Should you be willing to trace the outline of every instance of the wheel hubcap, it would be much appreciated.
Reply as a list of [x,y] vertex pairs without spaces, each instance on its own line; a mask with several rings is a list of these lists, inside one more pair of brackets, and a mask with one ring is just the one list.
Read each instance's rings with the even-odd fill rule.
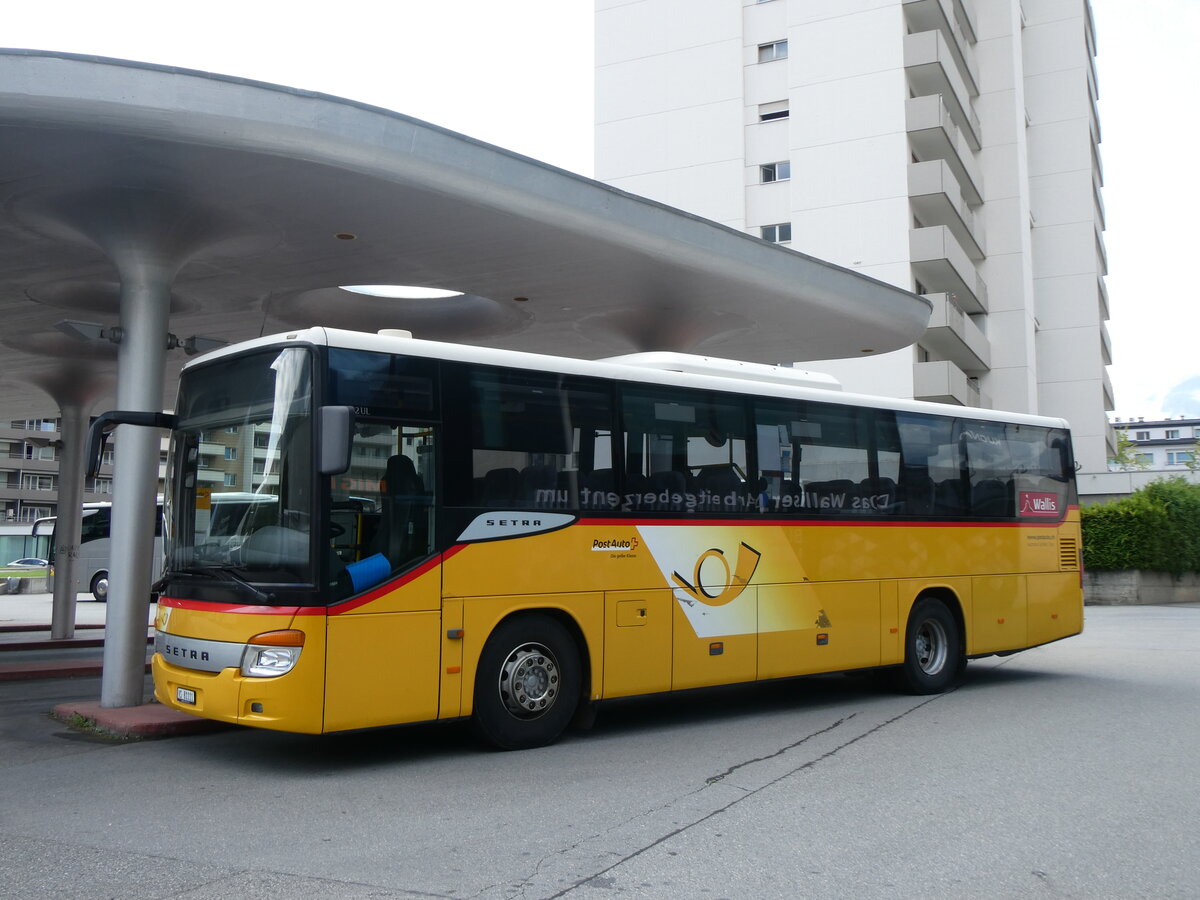
[[560,689],[560,670],[554,655],[545,647],[539,644],[531,643],[516,648],[510,653],[501,669],[498,686],[500,694],[506,708],[515,715],[522,718],[532,718],[542,715],[554,705]]
[[928,675],[937,675],[946,663],[948,652],[948,643],[946,633],[941,623],[933,619],[922,622],[915,636],[915,653],[917,662],[923,672]]

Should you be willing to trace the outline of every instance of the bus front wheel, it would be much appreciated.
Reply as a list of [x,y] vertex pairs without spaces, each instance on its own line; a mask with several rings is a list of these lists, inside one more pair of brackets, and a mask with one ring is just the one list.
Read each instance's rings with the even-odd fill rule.
[[474,725],[486,743],[505,750],[525,749],[546,745],[557,739],[569,724],[578,704],[581,684],[581,666],[579,652],[573,638],[564,626],[550,616],[537,614],[517,617],[501,624],[489,638],[481,655],[475,682]]
[[90,586],[90,590],[95,601],[100,602],[106,602],[109,589],[108,571],[102,571],[93,576]]
[[933,694],[946,691],[956,683],[965,665],[962,635],[955,617],[945,604],[929,596],[916,601],[907,624],[904,662],[898,672],[901,687],[913,694]]

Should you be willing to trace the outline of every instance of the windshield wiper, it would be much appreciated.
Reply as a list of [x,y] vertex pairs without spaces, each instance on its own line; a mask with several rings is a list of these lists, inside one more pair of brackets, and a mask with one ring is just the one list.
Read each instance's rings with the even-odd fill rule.
[[[250,591],[259,602],[265,605],[275,604],[276,594],[263,591],[240,575],[230,566],[219,565],[202,568],[194,567],[186,567],[172,571],[163,581],[178,575],[195,578],[204,578],[235,583]],[[221,575],[227,576],[221,580]]]

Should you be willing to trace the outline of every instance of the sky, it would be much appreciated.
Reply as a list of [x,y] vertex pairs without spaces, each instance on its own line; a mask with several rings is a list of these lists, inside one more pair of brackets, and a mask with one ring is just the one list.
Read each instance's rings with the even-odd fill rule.
[[[124,58],[234,75],[319,91],[392,109],[585,175],[593,173],[593,0],[365,0],[344,0],[333,7],[276,0],[107,0],[44,0],[40,3],[8,4],[0,31],[0,44]],[[1195,95],[1200,83],[1200,0],[1092,0],[1097,32],[1107,257],[1116,416],[1200,415],[1200,296],[1189,273],[1200,252],[1200,181],[1194,171],[1200,151]]]

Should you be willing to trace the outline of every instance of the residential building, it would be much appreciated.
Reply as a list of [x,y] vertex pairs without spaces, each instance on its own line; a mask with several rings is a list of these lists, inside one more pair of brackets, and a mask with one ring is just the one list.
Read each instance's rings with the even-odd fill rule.
[[[12,421],[0,427],[0,520],[9,523],[32,524],[36,519],[57,515],[59,469],[61,450],[60,420],[52,417],[39,417]],[[84,502],[110,500],[112,491],[112,450],[108,449],[100,473],[85,483]]]
[[[1197,446],[1200,439],[1200,418],[1189,418],[1180,417],[1146,421],[1143,417],[1125,422],[1118,418],[1114,423],[1114,428],[1130,442],[1130,454],[1136,468],[1160,470],[1167,472],[1184,472],[1200,466],[1200,451]],[[1129,467],[1110,463],[1110,471]]]
[[1106,366],[1111,362],[1105,272],[1095,32],[1089,0],[596,0],[596,178],[923,294],[934,304],[930,327],[919,343],[905,350],[848,360],[780,360],[831,373],[851,390],[1060,416],[1070,421],[1082,470],[1103,472],[1114,447],[1105,412],[1115,407]]
[[1182,417],[1155,419],[1136,418],[1123,421],[1119,418],[1113,422],[1113,429],[1130,442],[1122,460],[1110,460],[1107,472],[1081,473],[1079,477],[1080,499],[1086,504],[1105,502],[1125,496],[1153,481],[1168,478],[1180,478],[1200,485],[1200,418]]

